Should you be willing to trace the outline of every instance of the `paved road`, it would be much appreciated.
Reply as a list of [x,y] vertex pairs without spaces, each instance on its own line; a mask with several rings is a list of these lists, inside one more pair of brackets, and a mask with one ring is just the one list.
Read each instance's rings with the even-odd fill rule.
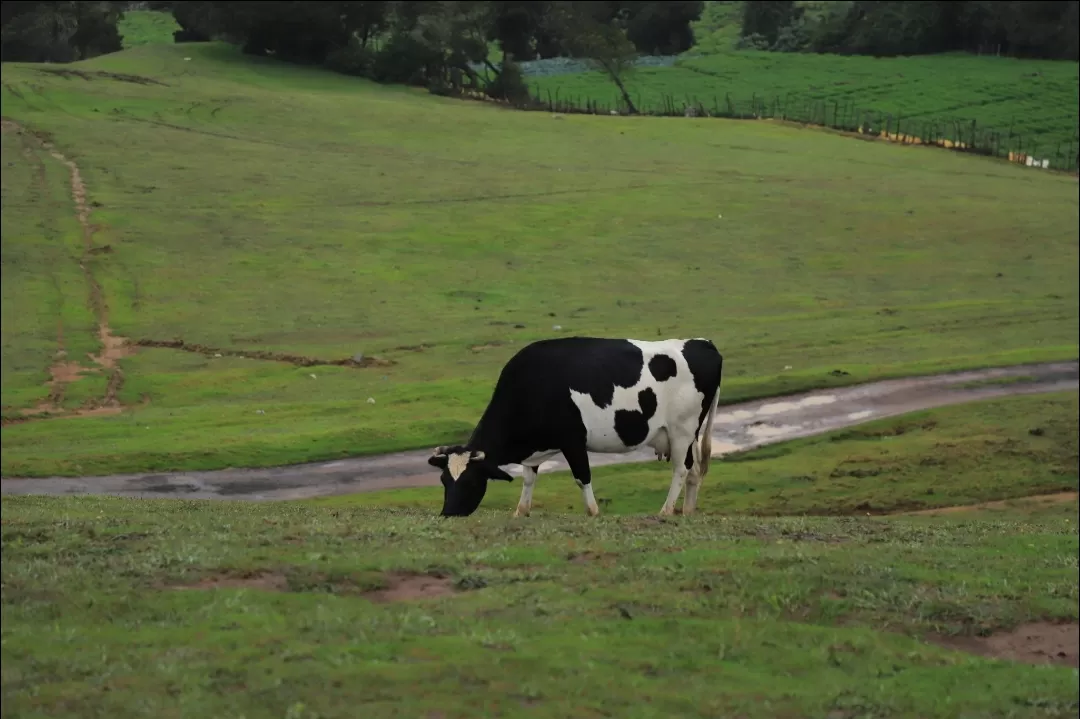
[[[820,433],[908,412],[988,398],[1080,389],[1080,365],[1074,361],[1010,367],[888,381],[723,406],[719,409],[714,427],[713,456]],[[146,498],[167,496],[194,499],[283,500],[371,491],[380,489],[438,485],[438,474],[426,464],[430,449],[320,463],[263,469],[230,469],[217,471],[119,475],[103,477],[67,478],[0,478],[0,489],[4,495],[27,494],[75,495],[96,494]],[[624,455],[590,454],[592,466],[656,460],[651,448]],[[541,472],[568,469],[561,456],[542,465]],[[520,467],[507,467],[507,471],[520,476]],[[992,383],[1011,378],[1023,378],[1010,383]]]

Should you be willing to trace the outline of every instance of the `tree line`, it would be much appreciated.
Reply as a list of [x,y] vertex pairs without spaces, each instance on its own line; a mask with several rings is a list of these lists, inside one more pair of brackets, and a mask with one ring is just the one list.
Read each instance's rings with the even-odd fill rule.
[[[570,0],[391,0],[374,2],[259,0],[223,1],[178,0],[171,2],[37,1],[4,0],[0,25],[3,61],[68,62],[121,49],[117,23],[124,11],[134,7],[172,12],[180,28],[173,36],[177,42],[221,40],[237,45],[244,53],[321,66],[381,82],[427,86],[434,93],[451,94],[471,90],[518,103],[528,100],[528,90],[518,65],[520,61],[561,56],[584,59],[608,76],[621,93],[628,112],[637,112],[623,79],[639,54],[679,54],[694,45],[692,23],[703,14],[704,1]],[[976,0],[927,0],[802,3],[789,0],[752,0],[743,3],[740,46],[767,50],[892,55],[961,51],[1076,60],[1078,43],[1077,13],[1080,0],[1007,2]]]
[[1080,0],[1021,1],[957,0],[864,0],[810,4],[781,0],[753,0],[743,5],[740,47],[795,52],[801,51],[880,56],[914,55],[959,51],[1029,58],[1077,60],[1080,31]]
[[[123,10],[133,7],[171,11],[181,29],[173,35],[177,42],[221,40],[237,45],[247,54],[272,56],[288,62],[322,65],[343,73],[364,76],[380,82],[423,85],[440,94],[472,88],[502,99],[521,100],[529,92],[515,63],[525,60],[563,56],[588,59],[622,88],[621,76],[638,54],[678,54],[694,44],[691,22],[699,18],[705,3],[698,1],[649,2],[625,0],[581,1],[514,0],[493,2],[473,0],[345,2],[295,1],[180,1],[172,2],[3,2],[3,60],[66,62],[121,49],[116,23]],[[492,45],[501,53],[495,64],[490,59]],[[478,67],[488,70],[483,81],[476,72]]]

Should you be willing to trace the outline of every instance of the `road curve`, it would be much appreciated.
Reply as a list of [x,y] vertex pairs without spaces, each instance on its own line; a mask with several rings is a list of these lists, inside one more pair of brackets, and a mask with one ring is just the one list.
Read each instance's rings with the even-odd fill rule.
[[[990,398],[1080,389],[1080,362],[1072,361],[970,371],[886,381],[721,406],[717,413],[713,436],[713,456],[801,437],[818,434],[908,412]],[[0,492],[4,495],[106,495],[143,498],[166,496],[185,499],[282,500],[363,492],[383,489],[439,485],[437,474],[426,462],[430,449],[274,468],[121,475],[75,478],[0,478]],[[656,460],[653,451],[647,448],[623,455],[590,454],[590,462],[596,466]],[[541,465],[541,473],[569,469],[560,456]],[[519,476],[521,467],[511,466],[507,470]]]

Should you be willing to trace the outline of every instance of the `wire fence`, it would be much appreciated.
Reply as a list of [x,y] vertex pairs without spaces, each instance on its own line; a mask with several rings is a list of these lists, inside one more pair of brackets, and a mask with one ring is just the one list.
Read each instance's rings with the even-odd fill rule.
[[[1033,167],[1076,172],[1080,163],[1080,117],[1075,122],[1073,138],[1068,141],[1055,141],[1023,135],[1012,130],[980,126],[976,121],[936,119],[914,115],[909,117],[859,107],[850,102],[807,98],[790,94],[783,97],[752,96],[749,100],[734,100],[727,94],[703,100],[695,96],[677,97],[665,94],[658,103],[634,103],[639,115],[677,117],[714,117],[734,119],[772,119],[822,127],[876,137],[906,144],[936,146],[952,150],[1000,158]],[[536,88],[529,102],[514,104],[520,109],[545,111],[564,114],[628,115],[626,102],[618,96],[609,104],[594,99],[560,95],[558,91],[542,93]]]

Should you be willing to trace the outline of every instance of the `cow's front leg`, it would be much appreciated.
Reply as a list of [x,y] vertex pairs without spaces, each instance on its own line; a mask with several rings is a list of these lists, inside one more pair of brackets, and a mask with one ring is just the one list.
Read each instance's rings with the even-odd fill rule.
[[533,490],[537,477],[538,471],[538,467],[530,467],[526,465],[522,465],[523,486],[517,507],[514,513],[514,517],[526,517],[530,516]]
[[591,472],[587,452],[583,447],[577,449],[569,450],[563,449],[562,452],[569,466],[577,484],[581,490],[586,512],[590,516],[596,516],[600,513],[593,492],[591,481]]

